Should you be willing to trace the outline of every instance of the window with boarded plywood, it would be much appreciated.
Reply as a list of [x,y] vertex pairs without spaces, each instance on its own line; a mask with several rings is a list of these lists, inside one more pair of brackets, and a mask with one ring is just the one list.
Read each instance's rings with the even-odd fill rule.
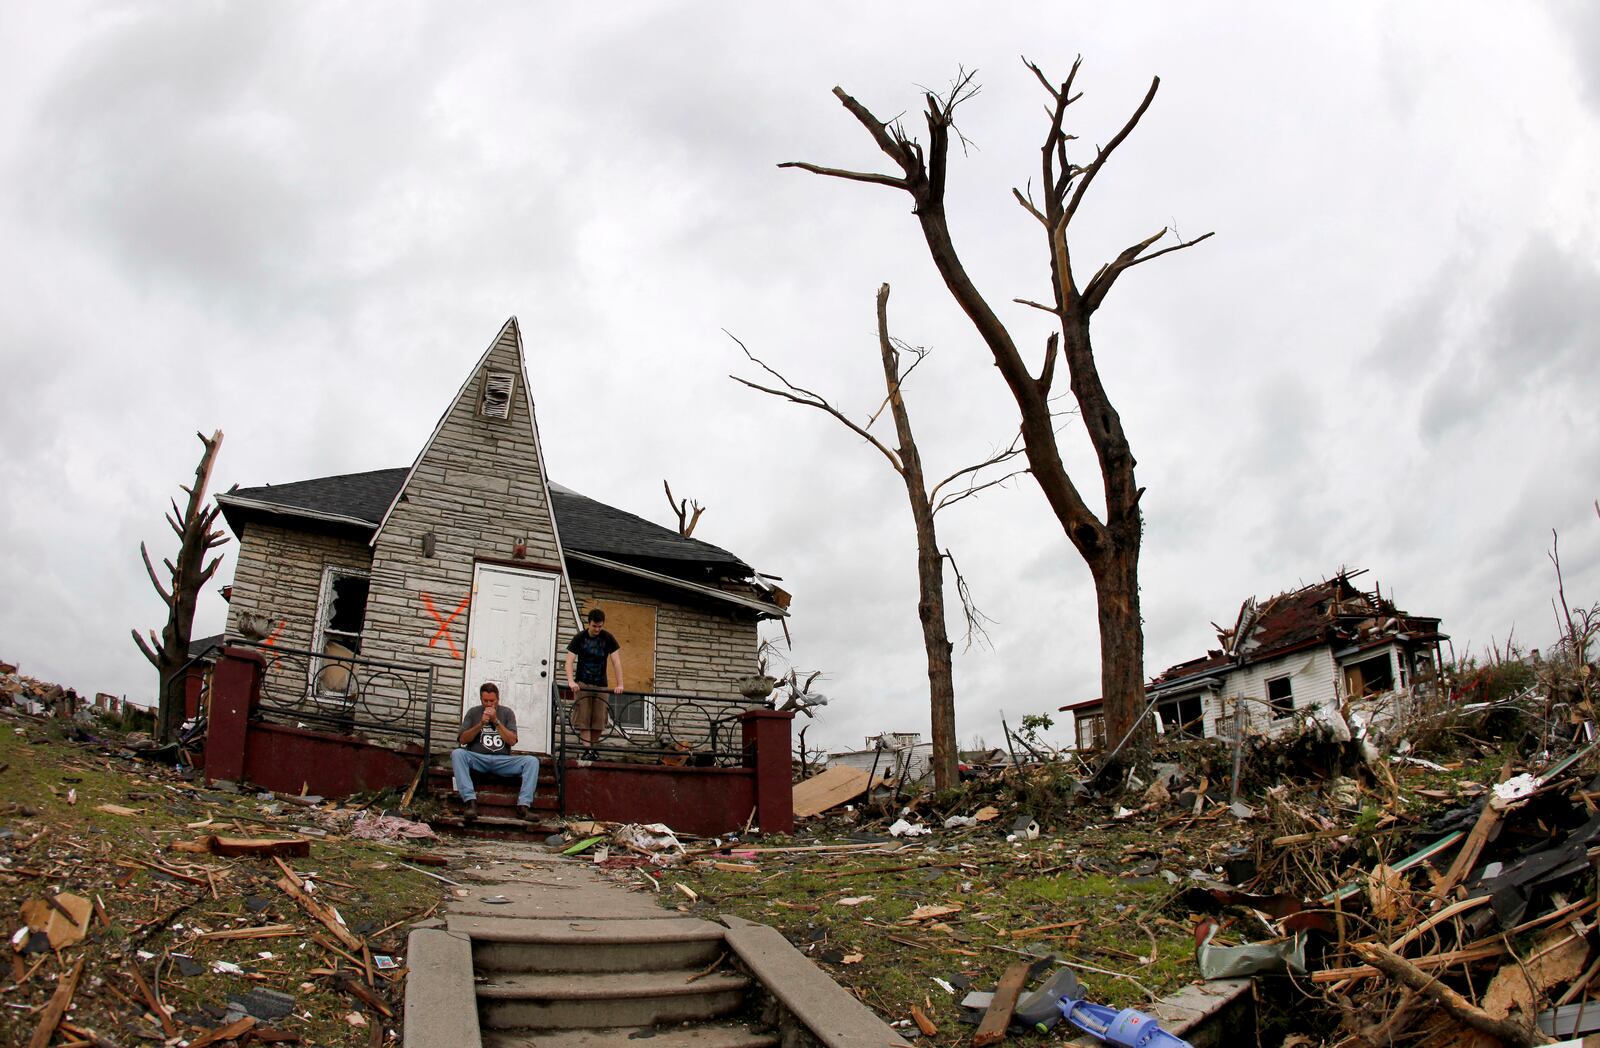
[[[655,664],[657,609],[650,605],[608,600],[592,601],[583,610],[584,616],[592,608],[600,608],[606,615],[604,626],[615,638],[620,646],[618,654],[621,659],[626,690],[630,692],[652,692],[655,687]],[[644,708],[639,704],[637,717],[630,715],[632,708],[614,711],[624,726],[643,727]],[[626,723],[635,720],[639,723]]]

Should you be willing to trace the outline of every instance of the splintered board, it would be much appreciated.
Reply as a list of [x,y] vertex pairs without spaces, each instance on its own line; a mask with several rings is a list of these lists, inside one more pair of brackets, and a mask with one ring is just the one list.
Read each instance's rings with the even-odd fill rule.
[[[868,770],[846,767],[834,767],[796,785],[793,790],[794,816],[799,817],[812,816],[849,801],[866,792],[869,787]],[[887,775],[880,771],[874,778],[873,785],[886,781]]]

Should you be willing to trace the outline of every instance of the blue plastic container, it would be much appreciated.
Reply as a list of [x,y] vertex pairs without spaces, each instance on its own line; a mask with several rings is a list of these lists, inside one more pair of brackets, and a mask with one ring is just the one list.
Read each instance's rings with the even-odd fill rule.
[[1154,1018],[1131,1008],[1119,1010],[1081,1000],[1062,999],[1058,1004],[1061,1015],[1069,1022],[1103,1041],[1121,1048],[1193,1048],[1190,1043],[1163,1030]]

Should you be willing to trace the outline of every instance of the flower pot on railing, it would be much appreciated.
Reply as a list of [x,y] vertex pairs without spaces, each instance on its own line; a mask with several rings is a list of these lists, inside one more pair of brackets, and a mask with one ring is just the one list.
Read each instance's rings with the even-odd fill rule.
[[762,700],[770,696],[774,688],[775,682],[770,678],[764,676],[754,675],[747,677],[741,678],[736,682],[740,694],[749,700]]

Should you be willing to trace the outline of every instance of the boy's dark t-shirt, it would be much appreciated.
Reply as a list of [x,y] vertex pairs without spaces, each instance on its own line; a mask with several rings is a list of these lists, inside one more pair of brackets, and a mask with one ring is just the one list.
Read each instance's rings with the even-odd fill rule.
[[591,636],[585,628],[574,636],[566,650],[576,655],[575,678],[578,684],[602,687],[607,686],[607,660],[612,653],[620,649],[620,645],[609,631],[602,629],[598,635]]
[[[495,724],[484,725],[482,730],[465,748],[472,752],[497,755],[506,754],[510,750]],[[496,707],[496,716],[498,724],[516,733],[516,721],[514,711],[502,704]],[[464,732],[479,723],[483,712],[482,704],[474,707],[464,715],[460,730]]]

